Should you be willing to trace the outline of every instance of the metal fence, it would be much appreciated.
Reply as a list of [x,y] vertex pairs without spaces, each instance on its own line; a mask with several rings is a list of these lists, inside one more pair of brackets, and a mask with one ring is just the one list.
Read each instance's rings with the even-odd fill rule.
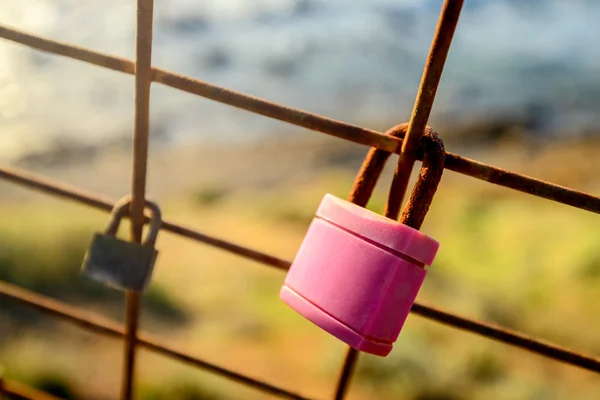
[[[136,61],[125,59],[30,34],[11,27],[0,25],[0,37],[42,51],[67,57],[135,76],[135,116],[133,134],[133,177],[131,187],[131,240],[139,243],[143,226],[149,218],[144,213],[148,141],[150,85],[154,82],[265,116],[364,145],[399,154],[399,189],[403,197],[413,167],[418,158],[419,139],[426,126],[464,0],[446,0],[442,8],[406,134],[402,139],[274,103],[162,69],[151,67],[153,0],[137,0]],[[124,366],[122,379],[121,398],[127,400],[133,399],[136,349],[141,347],[282,398],[293,399],[307,399],[296,391],[262,381],[205,361],[144,332],[138,332],[140,297],[138,293],[126,292],[126,325],[7,283],[0,281],[0,295],[19,301],[34,308],[97,333],[124,339]],[[415,303],[411,312],[431,320],[514,346],[574,366],[600,373],[600,359],[497,326],[463,317],[436,307]],[[505,170],[447,152],[445,168],[491,183],[599,214],[600,198],[592,195]],[[84,204],[108,212],[114,205],[113,201],[12,167],[0,166],[0,178],[45,193]],[[162,228],[173,233],[284,271],[290,267],[289,261],[212,236],[170,221],[164,221]],[[342,365],[333,398],[342,400],[347,392],[358,355],[356,351],[349,349]],[[53,397],[13,381],[3,380],[0,376],[0,392],[21,399],[55,399]]]

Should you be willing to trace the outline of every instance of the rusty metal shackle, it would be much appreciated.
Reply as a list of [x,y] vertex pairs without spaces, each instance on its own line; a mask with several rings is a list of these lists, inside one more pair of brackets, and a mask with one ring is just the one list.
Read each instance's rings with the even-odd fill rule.
[[[417,180],[400,218],[401,222],[416,229],[420,228],[432,201],[443,174],[445,158],[445,149],[442,141],[438,134],[431,127],[427,127],[421,137],[418,158],[423,158],[422,166]],[[348,200],[365,208],[371,196],[387,160],[391,153],[377,148],[371,148],[368,153],[354,181]],[[386,217],[397,220],[399,215],[402,199],[398,198],[399,191],[397,187],[399,178],[398,170],[396,168],[384,212]],[[401,138],[405,136],[408,126],[407,122],[395,126],[387,131],[386,135]]]

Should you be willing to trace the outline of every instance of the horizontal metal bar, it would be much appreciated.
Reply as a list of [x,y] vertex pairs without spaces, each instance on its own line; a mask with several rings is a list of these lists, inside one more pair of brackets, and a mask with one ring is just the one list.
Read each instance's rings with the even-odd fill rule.
[[[600,360],[593,357],[579,354],[570,350],[566,349],[534,339],[520,333],[511,331],[478,321],[471,320],[433,307],[415,303],[411,311],[426,318],[524,349],[537,354],[596,372],[600,372]],[[110,202],[99,197],[79,191],[35,177],[30,174],[16,173],[0,167],[0,178],[8,179],[14,182],[23,184],[32,188],[84,203],[106,211],[110,210],[112,206]],[[289,269],[290,261],[277,258],[261,252],[250,249],[196,232],[188,228],[184,228],[172,223],[164,223],[164,228],[180,235],[202,242],[210,244],[243,257],[285,270]],[[262,260],[278,261],[271,263],[267,263]]]
[[[16,300],[44,312],[89,330],[105,335],[123,339],[125,335],[125,327],[115,321],[33,292],[5,282],[0,281],[0,295]],[[307,400],[307,398],[289,391],[224,368],[187,354],[172,347],[161,340],[145,332],[141,332],[138,337],[137,344],[150,350],[194,366],[220,375],[224,377],[283,398],[298,400]]]
[[[410,312],[428,319],[482,336],[558,361],[585,369],[593,372],[600,373],[600,358],[578,353],[572,350],[513,331],[479,321],[471,320],[431,306],[415,303]],[[124,330],[123,326],[107,318],[70,306],[58,301],[5,282],[0,281],[0,294],[27,304],[37,309],[66,320],[79,326],[106,335],[124,337]],[[139,344],[149,349],[196,366],[225,376],[229,378],[272,393],[296,399],[302,399],[303,397],[261,382],[188,355],[173,348],[148,334],[144,333],[139,335]]]
[[482,336],[558,361],[585,369],[593,372],[600,373],[600,359],[591,355],[582,354],[566,348],[514,331],[490,324],[479,321],[468,319],[434,307],[416,303],[412,307],[411,312],[422,317],[456,328]]
[[[103,211],[110,212],[115,202],[98,195],[92,194],[65,184],[42,178],[31,173],[14,168],[4,167],[0,167],[0,178],[26,187],[59,197],[75,201]],[[264,264],[280,269],[285,270],[289,269],[289,262],[274,256],[247,248],[225,240],[216,238],[178,224],[163,220],[162,229],[166,230],[184,237],[198,241]]]
[[[153,68],[153,80],[164,85],[265,116],[357,143],[396,153],[400,152],[402,141],[378,132],[278,104],[211,84],[206,82],[158,68]],[[498,168],[448,152],[445,167],[450,170],[505,187],[596,213],[600,213],[600,198],[592,195]],[[134,65],[133,61],[30,34],[4,25],[0,25],[0,37],[18,43],[46,52],[67,57],[128,74],[134,74]]]
[[0,400],[4,398],[1,395],[3,393],[11,396],[12,399],[19,400],[62,400],[62,399],[50,394],[40,390],[31,387],[22,383],[12,380],[4,379],[0,378]]
[[595,213],[600,213],[600,197],[595,196],[587,193],[551,183],[496,167],[448,152],[446,157],[445,168],[469,176],[504,187],[577,208]]
[[[398,152],[398,141],[375,132],[271,103],[166,71],[154,69],[155,80],[173,87],[298,125],[364,144],[390,151]],[[600,198],[591,195],[504,170],[448,153],[446,165],[449,169],[493,183],[597,213],[600,211]],[[436,321],[501,341],[558,360],[598,372],[598,360],[500,328],[463,318],[431,307],[415,304],[413,312]],[[124,72],[132,73],[133,64],[129,61],[26,34],[0,26],[0,35],[8,39],[57,54],[63,55]],[[26,173],[3,168],[0,173],[5,179],[60,196],[70,198],[107,211],[111,209],[112,203],[95,196],[45,181]],[[212,245],[242,256],[282,269],[289,268],[289,262],[203,234],[181,226],[167,222],[164,226],[166,230]],[[253,109],[260,106],[276,109],[276,113],[259,112]],[[338,132],[338,128],[351,128],[349,133],[342,130]],[[358,133],[358,139],[354,137],[353,133]],[[191,83],[191,88],[186,86]]]
[[[244,94],[189,77],[154,67],[152,77],[153,81],[193,94],[197,95],[265,116],[346,139],[369,146],[383,146],[389,151],[399,151],[400,142],[385,136],[377,132],[303,111],[287,107],[248,95]],[[46,52],[67,57],[99,66],[133,75],[134,71],[134,62],[130,60],[30,34],[17,29],[0,24],[0,37],[18,43]]]

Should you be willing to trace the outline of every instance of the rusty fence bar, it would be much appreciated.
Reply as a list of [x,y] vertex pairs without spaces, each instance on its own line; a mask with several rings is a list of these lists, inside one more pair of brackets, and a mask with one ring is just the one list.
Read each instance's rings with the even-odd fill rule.
[[[8,283],[0,281],[0,295],[13,299],[85,329],[104,335],[121,338],[125,338],[125,327],[117,322],[105,317],[71,306],[67,304]],[[188,364],[220,375],[226,378],[280,397],[297,400],[307,400],[306,398],[289,391],[213,364],[178,350],[149,334],[143,332],[138,335],[137,344],[152,351]]]
[[[455,327],[536,353],[540,355],[600,373],[600,360],[592,356],[584,355],[530,338],[526,335],[508,330],[489,324],[464,318],[440,309],[416,303],[411,312],[431,320]],[[171,222],[164,221],[163,229],[184,237],[213,246],[240,256],[284,271],[288,269],[291,262],[251,249],[215,238]],[[0,170],[0,179],[4,179],[64,198],[74,200],[107,212],[111,210],[113,204],[101,197],[82,192],[71,191],[66,185],[59,185],[36,178],[31,174],[27,174],[11,172],[3,166]],[[0,287],[4,288],[6,284],[0,282]],[[271,259],[272,263],[264,262]],[[0,293],[4,293],[3,288]]]
[[[422,317],[504,343],[538,355],[578,367],[596,373],[600,373],[600,359],[590,355],[581,354],[575,351],[531,337],[527,335],[490,324],[472,320],[429,306],[416,303],[410,311]],[[124,327],[109,319],[19,287],[5,282],[0,281],[0,295],[13,299],[60,318],[86,329],[110,336],[124,337]],[[275,394],[281,392],[292,398],[303,398],[286,391],[190,356],[185,353],[178,351],[147,334],[139,334],[138,344],[159,353],[216,373],[245,384]]]
[[393,181],[392,191],[403,199],[409,182],[410,174],[416,161],[420,138],[426,128],[442,73],[462,8],[464,0],[446,0],[443,5],[429,53],[425,65],[421,81],[405,137],[401,147],[400,156],[396,171],[397,178]]
[[[134,117],[131,222],[131,236],[133,241],[140,241],[143,226],[148,218],[144,214],[149,121],[150,85],[152,81],[251,112],[360,144],[400,154],[393,188],[401,200],[404,196],[411,171],[417,158],[417,146],[420,136],[426,127],[442,72],[464,0],[445,0],[434,36],[405,138],[401,139],[384,135],[378,132],[267,101],[186,76],[151,67],[153,0],[138,0],[135,61],[48,39],[5,26],[0,24],[0,37],[29,47],[126,73],[135,75],[135,112]],[[299,395],[212,364],[176,350],[144,333],[137,335],[140,295],[128,291],[126,306],[126,325],[122,326],[115,322],[46,297],[0,281],[0,294],[96,332],[125,339],[122,400],[129,400],[133,397],[136,344],[162,354],[210,371],[260,390],[285,398],[305,399]],[[415,303],[411,312],[434,321],[486,337],[562,362],[600,373],[600,360],[592,356],[581,354],[528,336],[479,321],[472,320],[426,305]],[[465,158],[447,152],[445,168],[488,182],[596,213],[600,213],[600,198]],[[63,198],[74,200],[105,211],[111,211],[114,202],[59,183],[52,182],[15,168],[0,167],[0,178]],[[164,222],[163,229],[282,270],[289,269],[290,262],[271,255],[201,233],[174,223]],[[335,394],[335,400],[344,399],[359,353],[350,349],[344,361]],[[7,392],[16,383],[0,381],[0,392]],[[32,399],[54,399],[40,395]]]
[[[153,0],[137,0],[135,81],[134,114],[131,192],[130,217],[131,221],[130,230],[130,235],[132,242],[141,243],[143,228],[145,221],[144,215],[147,172],[149,129],[151,70],[153,10]],[[122,380],[121,400],[131,400],[134,396],[134,380],[136,356],[136,344],[140,313],[141,294],[137,292],[128,290],[126,294],[126,324],[124,354],[124,364]]]
[[[78,202],[83,204],[106,212],[110,212],[115,202],[98,195],[93,194],[70,186],[39,177],[31,173],[14,168],[0,167],[0,179],[4,180],[58,197]],[[287,270],[289,267],[289,262],[280,258],[258,251],[221,239],[210,236],[184,226],[167,221],[163,221],[162,229],[176,234],[223,250],[258,262],[278,269]]]
[[[492,170],[485,164],[463,159],[457,156],[457,165],[463,170],[476,174],[480,174],[490,182],[518,187],[524,192],[543,192],[546,196],[539,196],[558,202],[595,213],[600,213],[600,198],[595,196],[511,172],[498,169]],[[115,202],[101,196],[89,193],[74,187],[38,176],[29,172],[14,167],[0,166],[0,178],[22,186],[56,196],[76,201],[101,210],[110,211]],[[241,256],[281,269],[288,269],[286,260],[250,249],[225,240],[219,239],[190,229],[180,225],[165,221],[163,225],[163,229],[210,245]],[[447,153],[445,166],[451,153]]]
[[[400,150],[400,154],[391,188],[390,197],[394,196],[399,201],[390,201],[391,208],[386,208],[386,213],[397,216],[408,186],[411,173],[417,158],[417,154],[421,137],[426,128],[429,117],[431,112],[446,60],[458,22],[464,0],[445,0],[440,14],[428,56],[426,61],[414,106],[404,139]],[[343,400],[348,390],[359,356],[358,350],[349,346],[344,361],[340,370],[337,386],[334,396],[334,400]]]
[[31,387],[20,382],[12,380],[0,378],[0,399],[4,399],[3,394],[10,395],[11,399],[20,400],[64,400],[55,396]]
[[[400,152],[402,141],[375,131],[289,107],[270,102],[256,97],[244,94],[183,75],[152,67],[153,81],[177,89],[275,119],[342,139],[396,153]],[[466,175],[491,183],[596,213],[600,213],[600,198],[592,195],[499,168],[448,152],[446,158],[445,168]],[[134,65],[133,61],[37,36],[0,24],[0,37],[21,44],[43,51],[90,63],[95,65],[134,75]]]
[[[345,138],[369,146],[385,146],[387,151],[400,151],[399,142],[389,139],[377,132],[285,106],[218,86],[196,79],[159,68],[152,68],[152,81],[186,92],[193,94],[268,117],[331,135]],[[113,70],[129,74],[134,74],[134,62],[128,59],[111,55],[30,34],[17,29],[0,24],[0,37],[4,39],[46,52],[82,61]]]

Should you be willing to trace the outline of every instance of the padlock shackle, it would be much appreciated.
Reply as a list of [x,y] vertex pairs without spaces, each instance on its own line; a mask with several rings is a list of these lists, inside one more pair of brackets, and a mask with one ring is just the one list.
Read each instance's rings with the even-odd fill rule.
[[[111,212],[111,218],[108,226],[105,232],[106,235],[116,236],[122,219],[130,214],[131,195],[127,195],[116,202]],[[154,247],[157,237],[162,225],[162,214],[159,206],[155,203],[146,199],[145,202],[145,208],[150,209],[150,227],[147,238],[141,244],[148,247]]]
[[[413,189],[400,217],[400,222],[418,230],[420,229],[431,204],[440,182],[443,174],[446,154],[443,142],[437,132],[427,127],[420,139],[420,147],[418,156],[423,158],[422,166]],[[400,180],[396,170],[391,187],[390,196],[386,205],[386,214],[398,214],[399,207],[401,206],[400,201],[392,201],[392,194],[400,191],[396,188]]]
[[[387,151],[372,147],[367,154],[356,177],[347,200],[362,207],[366,207],[386,163],[391,153]],[[404,123],[395,126],[385,132],[386,135],[398,138],[404,138],[408,128],[408,123]],[[387,216],[393,219],[397,219],[398,215],[393,216]]]
[[[438,134],[427,126],[420,140],[419,156],[423,156],[423,162],[421,170],[413,191],[402,214],[401,222],[416,229],[420,228],[442,177],[445,159],[445,151],[443,143]],[[366,207],[385,164],[391,153],[377,148],[371,148],[368,153],[355,180],[351,191],[349,195],[348,200],[362,207]],[[396,168],[389,195],[385,207],[384,213],[386,217],[397,220],[400,212],[402,198],[396,196],[401,192],[397,187],[400,182],[398,168]],[[404,137],[408,128],[408,124],[404,123],[395,126],[387,131],[386,135],[400,138]]]

